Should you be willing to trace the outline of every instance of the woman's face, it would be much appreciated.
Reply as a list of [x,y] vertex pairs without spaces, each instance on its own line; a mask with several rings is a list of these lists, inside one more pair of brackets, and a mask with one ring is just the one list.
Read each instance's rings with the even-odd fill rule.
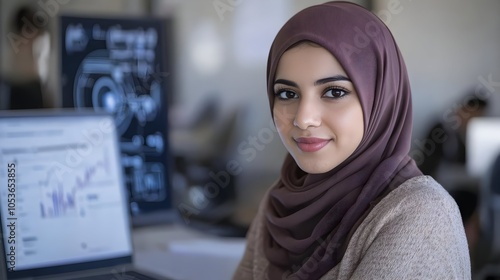
[[340,64],[332,54],[322,47],[309,44],[300,44],[284,53],[279,62],[274,83],[274,91],[275,95],[273,111],[274,119],[281,140],[300,168],[305,172],[315,174],[328,172],[348,158],[360,144],[364,132],[363,115],[360,101],[352,83]]

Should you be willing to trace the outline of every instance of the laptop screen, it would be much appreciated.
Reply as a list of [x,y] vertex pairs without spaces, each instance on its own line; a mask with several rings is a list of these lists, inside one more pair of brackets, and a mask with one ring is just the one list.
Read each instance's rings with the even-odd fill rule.
[[3,235],[4,255],[8,271],[14,272],[104,260],[130,256],[132,251],[128,212],[117,138],[114,122],[111,116],[102,114],[69,112],[49,113],[20,112],[0,115],[0,186],[0,211]]

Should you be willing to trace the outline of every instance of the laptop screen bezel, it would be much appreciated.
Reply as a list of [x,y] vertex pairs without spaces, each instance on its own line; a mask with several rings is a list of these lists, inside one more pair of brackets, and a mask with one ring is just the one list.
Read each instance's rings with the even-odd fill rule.
[[[131,218],[128,209],[128,198],[125,194],[125,188],[123,174],[121,171],[121,180],[123,187],[124,203],[123,207],[126,214],[126,223],[130,231],[128,235],[128,243],[130,250],[130,254],[125,254],[122,256],[103,259],[68,264],[21,270],[15,270],[13,271],[9,269],[6,257],[7,248],[5,246],[5,240],[7,233],[4,234],[4,218],[0,210],[0,242],[1,254],[0,258],[1,264],[0,268],[2,279],[18,279],[30,277],[38,277],[54,275],[72,272],[84,271],[94,269],[102,269],[131,264],[133,260],[133,254],[132,231]],[[92,110],[54,109],[38,109],[34,110],[0,111],[0,122],[7,118],[39,118],[82,117],[86,116],[109,117],[114,121],[112,115],[104,112],[96,112]],[[118,134],[114,128],[112,138],[118,143]],[[118,144],[116,148],[119,150]]]

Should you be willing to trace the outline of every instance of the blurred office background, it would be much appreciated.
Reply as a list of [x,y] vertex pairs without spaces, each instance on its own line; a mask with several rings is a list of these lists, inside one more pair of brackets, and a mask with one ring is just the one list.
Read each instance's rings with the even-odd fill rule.
[[[44,80],[43,107],[61,107],[61,83],[59,63],[59,35],[57,15],[65,14],[98,17],[111,17],[118,16],[170,18],[173,23],[173,34],[166,43],[173,46],[173,71],[159,74],[173,78],[174,89],[169,99],[170,144],[174,154],[187,158],[204,159],[220,155],[221,159],[205,171],[214,173],[214,177],[224,180],[223,172],[238,174],[231,180],[234,192],[229,199],[233,200],[229,219],[245,227],[252,219],[262,194],[278,177],[285,151],[272,125],[266,96],[265,75],[268,50],[276,33],[289,17],[305,7],[326,1],[274,0],[186,0],[39,0],[0,0],[1,77],[24,75],[14,67],[19,61],[8,35],[13,13],[20,6],[28,4],[48,15],[47,29],[50,34],[50,52]],[[412,85],[414,117],[413,149],[423,149],[414,143],[425,138],[427,131],[433,122],[446,120],[451,112],[466,102],[465,94],[480,90],[482,97],[486,96],[489,104],[485,116],[500,117],[500,1],[492,0],[469,1],[465,0],[420,1],[402,0],[359,0],[354,1],[374,11],[391,29],[404,56]],[[186,178],[174,179],[174,187],[187,184]]]

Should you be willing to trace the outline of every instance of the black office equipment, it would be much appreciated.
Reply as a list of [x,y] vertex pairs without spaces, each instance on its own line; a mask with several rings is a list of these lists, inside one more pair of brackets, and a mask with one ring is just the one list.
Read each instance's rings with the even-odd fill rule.
[[[125,174],[125,181],[130,195],[130,210],[138,224],[141,218],[148,214],[172,210],[172,194],[169,177],[171,166],[169,153],[168,116],[168,107],[173,95],[171,75],[172,60],[171,53],[173,48],[170,21],[161,19],[131,18],[87,18],[75,16],[61,16],[60,21],[62,91],[62,107],[83,108],[90,108],[98,112],[108,112],[114,116],[120,141],[121,159]],[[168,219],[168,214],[163,212],[157,217],[161,220]]]

